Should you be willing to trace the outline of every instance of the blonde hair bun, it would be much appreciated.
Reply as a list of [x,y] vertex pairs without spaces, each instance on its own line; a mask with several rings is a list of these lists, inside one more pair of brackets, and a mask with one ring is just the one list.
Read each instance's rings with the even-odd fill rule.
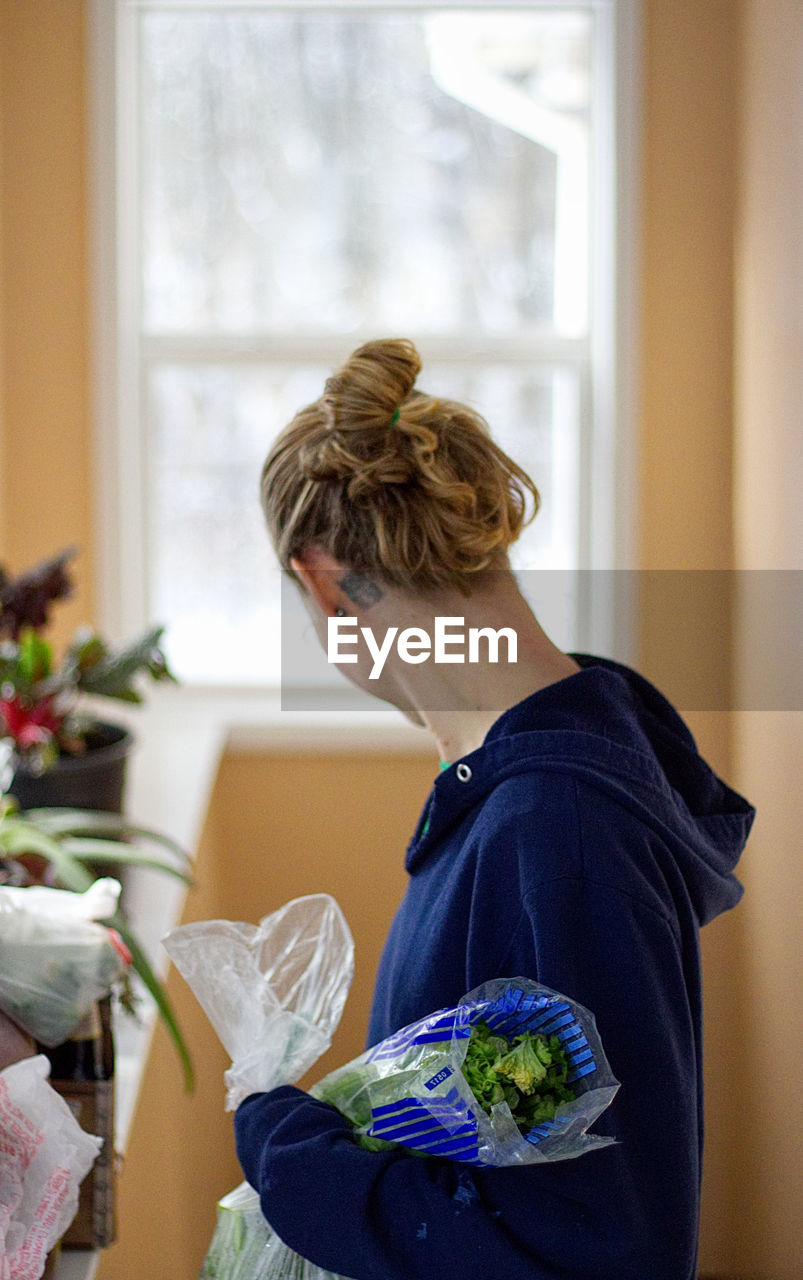
[[341,369],[327,379],[321,402],[327,429],[323,438],[312,437],[299,453],[299,465],[303,475],[317,481],[346,478],[350,480],[348,495],[351,502],[388,484],[403,484],[414,480],[421,449],[432,451],[438,442],[435,437],[402,420],[403,405],[412,392],[421,366],[420,356],[412,342],[399,339],[375,341],[359,347]]
[[[326,383],[322,398],[300,411],[274,444],[262,472],[262,502],[269,530],[283,569],[312,545],[322,548],[350,569],[413,592],[451,585],[468,592],[472,576],[505,563],[506,551],[538,509],[539,493],[530,478],[492,441],[486,421],[467,405],[431,397],[414,388],[422,363],[415,345],[407,339],[384,339],[362,345]],[[528,495],[533,509],[526,515]]]
[[406,339],[374,341],[361,346],[349,358],[343,367],[326,380],[323,399],[331,414],[330,427],[353,433],[363,428],[387,426],[413,389],[421,367],[421,359],[415,345]]

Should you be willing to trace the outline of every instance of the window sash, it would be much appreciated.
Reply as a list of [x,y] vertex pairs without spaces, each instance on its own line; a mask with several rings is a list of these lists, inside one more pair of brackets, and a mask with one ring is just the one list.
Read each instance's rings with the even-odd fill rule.
[[[147,9],[195,9],[196,0],[91,0],[92,130],[94,305],[94,371],[99,523],[100,621],[111,635],[127,636],[148,623],[147,460],[142,408],[149,367],[164,360],[229,362],[245,365],[266,360],[340,362],[345,347],[338,335],[209,334],[142,333],[139,329],[138,197],[136,100],[139,17]],[[500,337],[467,333],[433,335],[426,343],[428,358],[475,363],[479,358],[533,368],[550,363],[575,367],[581,389],[580,562],[582,568],[633,567],[635,517],[634,378],[636,315],[633,250],[636,213],[639,0],[595,0],[587,6],[594,12],[593,203],[596,249],[592,261],[592,311],[589,337],[567,338],[535,332]],[[583,648],[593,638],[597,650],[632,656],[635,633],[627,610],[619,607],[614,618],[594,602],[593,575],[584,574],[584,599],[580,604],[578,643]],[[314,8],[366,10],[488,9],[487,0],[438,3],[321,0]],[[204,9],[289,8],[287,4],[264,5],[263,0],[205,0]],[[515,0],[506,9],[577,7],[569,0],[527,5]]]

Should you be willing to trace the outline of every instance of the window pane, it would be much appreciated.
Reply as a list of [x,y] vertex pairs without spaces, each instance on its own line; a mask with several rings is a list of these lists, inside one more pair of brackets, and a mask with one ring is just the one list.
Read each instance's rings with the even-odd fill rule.
[[587,319],[590,18],[583,10],[302,13],[299,6],[284,11],[146,12],[141,19],[143,322],[149,332],[329,332],[484,331],[502,334],[529,329],[581,335]]
[[[277,678],[279,667],[279,575],[262,521],[258,495],[259,471],[273,439],[300,407],[318,397],[329,370],[321,366],[261,366],[174,364],[155,365],[149,382],[150,614],[167,624],[169,654],[178,674],[184,678],[239,683]],[[424,389],[469,403],[486,416],[497,440],[533,476],[542,497],[541,511],[516,547],[515,567],[572,567],[575,562],[578,510],[577,477],[579,402],[576,373],[563,368],[535,370],[499,365],[477,368],[428,361]]]

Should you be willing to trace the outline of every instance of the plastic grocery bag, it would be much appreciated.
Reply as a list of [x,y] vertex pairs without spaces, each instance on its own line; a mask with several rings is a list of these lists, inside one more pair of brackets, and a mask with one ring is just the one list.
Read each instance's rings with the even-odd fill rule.
[[274,1233],[262,1214],[259,1197],[246,1181],[222,1198],[217,1207],[217,1226],[198,1280],[346,1280],[317,1266],[293,1251]]
[[95,921],[114,914],[121,889],[118,881],[103,877],[82,894],[37,886],[26,888],[0,887],[0,1008],[40,1043],[50,1047],[61,1043],[73,1033],[96,1000],[106,995],[123,973],[126,961],[113,932]]
[[[297,1081],[326,1050],[338,1025],[353,976],[353,939],[339,905],[327,894],[296,898],[255,925],[218,920],[180,926],[167,934],[162,943],[204,1009],[233,1063],[225,1077],[227,1086],[226,1109],[232,1110],[249,1094]],[[272,1231],[262,1215],[258,1196],[245,1181],[218,1203],[218,1223],[200,1276],[213,1280],[257,1280],[264,1276],[324,1280],[331,1276],[295,1254]]]
[[83,1132],[66,1103],[46,1081],[50,1063],[41,1055],[12,1064],[0,1073],[0,1280],[35,1280],[42,1275],[48,1252],[64,1233],[78,1210],[78,1187],[101,1149],[102,1139]]
[[338,904],[327,894],[296,898],[255,925],[218,920],[179,926],[163,938],[164,947],[198,999],[233,1062],[225,1077],[228,1090],[225,1109],[233,1111],[248,1094],[295,1081],[324,1053],[339,1022],[353,975],[353,939]]

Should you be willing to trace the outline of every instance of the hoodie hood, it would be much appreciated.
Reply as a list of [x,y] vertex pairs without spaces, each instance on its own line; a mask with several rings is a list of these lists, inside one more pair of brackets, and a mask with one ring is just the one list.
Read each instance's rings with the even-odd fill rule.
[[582,670],[542,689],[503,713],[490,729],[482,745],[438,776],[407,854],[407,871],[414,871],[441,836],[477,806],[502,780],[531,771],[559,771],[572,774],[613,796],[661,835],[673,854],[701,925],[738,902],[743,890],[733,873],[756,813],[748,801],[722,781],[700,755],[688,726],[658,689],[626,665],[592,655],[572,653]]

